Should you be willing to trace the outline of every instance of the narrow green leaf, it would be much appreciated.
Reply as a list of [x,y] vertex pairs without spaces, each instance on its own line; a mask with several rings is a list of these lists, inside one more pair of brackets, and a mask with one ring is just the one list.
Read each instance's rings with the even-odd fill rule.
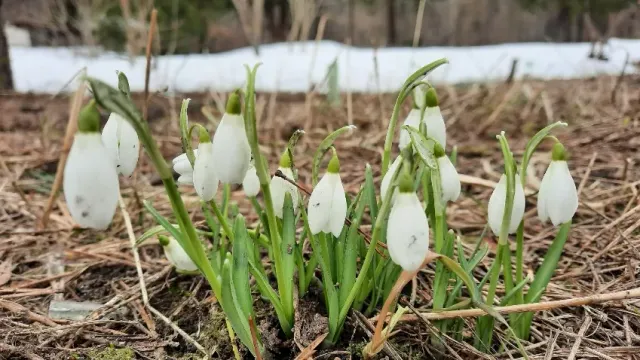
[[361,189],[353,203],[355,206],[355,213],[351,220],[351,225],[346,234],[344,255],[342,263],[342,272],[340,273],[339,282],[340,283],[339,294],[340,305],[343,305],[356,279],[356,264],[358,253],[359,245],[362,240],[358,232],[367,202],[366,196],[364,195],[366,184]]
[[524,359],[528,360],[529,358],[526,350],[516,335],[514,331],[504,317],[492,307],[483,303],[480,301],[473,301],[474,305],[484,311],[488,314],[493,318],[497,320],[504,325],[505,325],[511,334],[513,339],[516,343],[519,350]]
[[189,132],[188,115],[187,111],[190,100],[188,98],[183,100],[181,107],[179,122],[182,146],[183,150],[186,154],[188,159],[192,166],[195,161],[195,157],[192,146],[191,142],[191,138],[189,136]]
[[244,218],[240,214],[235,220],[233,228],[234,234],[232,271],[232,276],[234,280],[234,287],[240,307],[245,315],[250,315],[255,319],[255,314],[252,305],[253,301],[251,296],[251,292],[249,284],[248,256],[248,247],[249,237],[247,233]]
[[378,207],[376,195],[376,191],[373,178],[373,172],[371,166],[367,163],[365,167],[365,188],[364,192],[368,200],[369,211],[372,223],[375,223],[377,217]]
[[267,298],[271,303],[273,305],[280,324],[287,337],[293,336],[291,330],[293,325],[289,321],[287,317],[278,294],[271,286],[265,274],[260,271],[256,264],[250,262],[249,264],[251,273],[256,281],[256,284],[261,294]]
[[320,163],[324,154],[328,151],[333,144],[336,139],[341,135],[355,129],[355,126],[349,125],[336,130],[327,136],[319,145],[314,155],[312,165],[312,181],[314,186],[318,183],[319,171]]
[[507,292],[505,296],[501,299],[500,304],[500,306],[508,306],[512,298],[514,298],[517,293],[521,289],[528,283],[528,279],[525,278],[525,279],[514,285],[511,291]]
[[541,142],[548,136],[551,131],[557,127],[563,126],[567,126],[567,123],[561,122],[557,122],[547,126],[534,135],[528,142],[525,148],[520,171],[521,181],[523,185],[526,184],[526,176],[528,164],[533,154]]
[[[222,299],[219,299],[223,308],[223,310],[232,327],[242,342],[254,356],[256,355],[253,346],[250,327],[248,320],[249,314],[245,314],[242,309],[242,307],[238,300],[235,290],[235,286],[232,274],[232,267],[230,259],[230,254],[228,254],[227,258],[224,262],[222,268]],[[258,340],[260,346],[261,346],[259,338]]]
[[293,153],[294,155],[294,149],[301,136],[305,133],[303,129],[297,129],[290,137],[287,146],[287,150],[289,154],[289,156],[291,160],[291,166],[294,172],[294,180],[297,180],[297,170],[295,166]]
[[471,298],[474,300],[479,300],[479,295],[475,283],[472,277],[456,262],[450,258],[446,256],[442,255],[438,255],[437,259],[441,262],[450,270],[456,274],[464,283],[470,293]]
[[145,208],[160,225],[173,237],[181,244],[189,256],[193,258],[192,255],[192,250],[188,243],[184,238],[182,233],[179,228],[173,225],[156,210],[153,206],[148,200],[144,200],[143,205]]

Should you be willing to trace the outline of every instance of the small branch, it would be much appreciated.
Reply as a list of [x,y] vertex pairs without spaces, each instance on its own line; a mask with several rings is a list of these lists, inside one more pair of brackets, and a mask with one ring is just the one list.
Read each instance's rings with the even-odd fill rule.
[[42,217],[39,226],[41,231],[47,227],[49,216],[51,212],[59,191],[62,185],[63,177],[63,173],[66,162],[73,140],[77,127],[77,121],[82,104],[84,95],[87,86],[83,80],[78,87],[73,97],[71,107],[64,139],[53,185]]
[[262,360],[262,358],[258,344],[256,329],[255,323],[252,316],[249,316],[248,320],[251,336],[256,358],[256,360]]
[[146,47],[146,56],[145,79],[144,94],[143,117],[144,121],[148,121],[147,117],[148,113],[149,89],[150,72],[151,68],[150,64],[151,60],[151,56],[153,40],[153,37],[156,30],[157,16],[157,10],[154,8],[151,13],[151,16],[149,30]]
[[[583,306],[592,304],[596,304],[605,302],[640,298],[640,287],[635,289],[610,293],[553,301],[530,304],[526,304],[497,307],[493,308],[497,312],[503,314],[544,311],[559,308]],[[419,315],[406,315],[402,317],[402,321],[416,321],[420,318],[427,320],[439,320],[455,318],[477,317],[487,315],[486,312],[480,309],[466,309],[462,310],[437,312],[426,312]]]

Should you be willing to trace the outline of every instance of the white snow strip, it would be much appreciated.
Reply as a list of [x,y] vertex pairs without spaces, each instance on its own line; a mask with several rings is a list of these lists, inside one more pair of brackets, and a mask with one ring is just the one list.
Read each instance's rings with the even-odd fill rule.
[[[605,49],[608,61],[589,59],[590,43],[524,43],[469,47],[382,48],[377,50],[380,79],[379,88],[376,84],[374,64],[374,49],[349,47],[335,42],[325,41],[318,44],[316,60],[312,61],[316,42],[270,44],[261,46],[258,58],[250,47],[222,53],[161,56],[153,58],[150,85],[152,91],[188,92],[208,90],[230,91],[244,85],[246,74],[243,64],[253,65],[261,61],[256,86],[258,91],[306,92],[312,84],[321,83],[325,78],[328,66],[337,58],[340,90],[345,91],[349,89],[355,92],[393,92],[398,90],[407,76],[420,67],[440,58],[447,58],[450,63],[433,72],[428,79],[435,84],[501,81],[508,76],[513,59],[519,59],[516,78],[559,79],[582,78],[605,74],[620,74],[628,53],[629,61],[626,73],[638,71],[632,64],[640,61],[640,40],[611,39]],[[133,91],[143,91],[145,59],[141,57],[130,59],[121,54],[93,50],[86,48],[45,48],[11,47],[10,52],[15,87],[18,92],[58,93],[81,68],[86,67],[89,76],[96,77],[113,85],[117,84],[116,70],[125,71]]]

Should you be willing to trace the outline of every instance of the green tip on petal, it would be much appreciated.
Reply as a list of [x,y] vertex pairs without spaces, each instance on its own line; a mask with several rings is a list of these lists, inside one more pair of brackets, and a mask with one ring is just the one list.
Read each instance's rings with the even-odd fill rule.
[[438,158],[445,156],[445,151],[441,144],[440,144],[437,142],[435,142],[434,147],[434,155],[437,159]]
[[411,176],[410,169],[410,165],[406,162],[405,162],[401,171],[399,175],[398,186],[400,193],[409,193],[413,192],[413,180]]
[[163,235],[158,235],[158,238],[159,242],[163,247],[169,245],[170,241],[168,237]]
[[237,90],[230,94],[230,95],[226,105],[226,113],[230,114],[239,115],[241,112],[241,106],[239,92]]
[[282,168],[291,168],[292,164],[292,162],[288,149],[285,149],[280,158],[279,165]]
[[128,97],[130,96],[130,86],[128,80],[128,79],[124,73],[120,71],[117,71],[118,79],[118,89],[124,94]]
[[335,151],[328,165],[327,170],[330,173],[336,174],[339,173],[340,169],[340,165],[338,157]]
[[426,106],[429,107],[435,107],[439,106],[439,103],[435,88],[431,87],[426,93]]
[[562,143],[558,142],[557,142],[553,145],[552,152],[552,160],[555,161],[566,161],[567,157],[567,154],[565,148]]
[[96,102],[93,98],[88,105],[82,108],[79,115],[78,120],[78,130],[81,132],[99,132],[100,122],[100,114],[97,108]]

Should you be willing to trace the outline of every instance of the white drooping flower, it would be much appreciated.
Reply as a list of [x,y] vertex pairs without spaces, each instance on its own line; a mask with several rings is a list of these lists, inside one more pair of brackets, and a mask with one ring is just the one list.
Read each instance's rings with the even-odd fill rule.
[[553,225],[556,226],[570,221],[576,213],[578,206],[578,195],[575,183],[570,173],[566,159],[564,148],[561,143],[555,143],[552,154],[552,160],[544,175],[540,185],[537,207],[539,218],[543,223],[550,219]]
[[194,273],[198,271],[198,267],[192,260],[176,239],[172,237],[159,236],[159,241],[163,248],[164,253],[169,262],[175,267],[177,272],[182,273]]
[[[188,158],[186,153],[183,153],[176,157],[172,161],[173,170],[180,175],[177,181],[178,184],[189,185],[193,185],[193,168]],[[198,155],[198,149],[194,149],[193,152],[195,158],[197,159]]]
[[[390,166],[384,176],[381,183],[381,198],[384,199],[389,188],[390,187],[392,178],[398,167],[403,161],[402,155],[398,155],[398,156]],[[397,189],[396,189],[392,198],[394,198],[397,194]]]
[[[489,200],[488,207],[488,222],[494,234],[499,235],[502,224],[506,199],[507,185],[506,175],[503,173]],[[520,177],[517,173],[515,176],[515,191],[513,205],[510,222],[508,230],[509,234],[515,233],[524,215],[525,205],[525,197],[523,188],[520,181]]]
[[198,155],[195,160],[194,165],[192,179],[196,191],[202,200],[207,201],[213,199],[217,191],[219,180],[218,180],[214,165],[213,156],[212,143],[201,137],[201,141],[198,147]]
[[256,197],[260,190],[260,182],[256,171],[255,166],[251,165],[247,171],[243,180],[242,184],[244,192],[247,197]]
[[[403,125],[409,126],[419,130],[421,117],[421,110],[413,107],[410,111]],[[401,127],[400,133],[399,144],[399,149],[402,151],[406,146],[410,144],[411,140],[410,136],[408,131]]]
[[428,219],[417,195],[412,190],[413,185],[411,179],[408,174],[400,174],[404,178],[400,180],[399,191],[394,201],[389,217],[387,228],[387,246],[392,260],[406,271],[413,271],[418,270],[428,253],[429,249],[429,226]]
[[446,157],[443,149],[440,145],[435,145],[434,155],[436,156],[440,174],[442,193],[443,202],[456,201],[460,195],[461,191],[461,184],[459,176],[455,167],[447,155]]
[[[270,185],[270,189],[275,215],[279,218],[283,218],[283,210],[286,192],[290,194],[294,208],[294,213],[297,213],[297,207],[299,199],[298,190],[296,186],[278,176],[274,175],[271,180]],[[294,176],[291,167],[291,160],[286,149],[280,160],[280,165],[278,169],[285,176],[289,179],[294,180]]]
[[427,136],[437,141],[442,147],[446,149],[446,141],[447,139],[445,122],[440,110],[439,106],[435,106],[426,108],[424,113],[423,122],[425,122],[427,131]]
[[246,136],[244,121],[243,117],[240,112],[239,94],[233,93],[230,97],[227,104],[227,108],[215,133],[213,139],[213,161],[215,165],[218,178],[223,184],[241,184],[249,167],[251,158],[251,149]]
[[109,154],[112,156],[116,163],[117,172],[122,175],[129,177],[135,169],[139,155],[139,141],[137,133],[130,123],[117,113],[111,113],[102,132],[102,140]]
[[318,232],[331,233],[336,237],[339,237],[342,231],[347,213],[347,204],[343,185],[339,173],[339,164],[337,156],[334,154],[328,166],[327,172],[318,183],[314,189],[309,199],[308,210],[308,217],[310,230],[313,235],[320,233]]
[[65,200],[70,213],[75,222],[84,227],[105,230],[110,224],[116,211],[119,195],[119,187],[118,176],[113,158],[108,153],[103,143],[99,130],[99,114],[93,102],[83,109],[79,117],[78,131],[75,135],[63,173],[63,188]]

